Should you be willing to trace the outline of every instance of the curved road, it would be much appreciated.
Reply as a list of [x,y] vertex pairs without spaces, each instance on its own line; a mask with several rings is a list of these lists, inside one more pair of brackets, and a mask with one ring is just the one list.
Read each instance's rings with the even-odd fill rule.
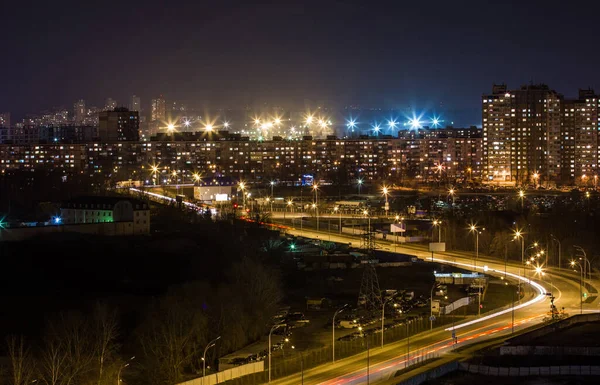
[[[548,268],[543,277],[536,276],[534,280],[524,276],[524,269],[519,265],[487,258],[480,258],[475,270],[515,282],[520,281],[525,284],[530,284],[536,294],[530,299],[515,303],[514,308],[510,306],[455,325],[458,347],[512,334],[513,326],[515,331],[540,323],[550,310],[550,302],[545,292],[554,292],[556,308],[564,307],[567,314],[578,314],[580,310],[579,276],[564,271],[558,272]],[[367,352],[363,353],[304,371],[303,384],[324,384],[331,385],[372,383],[387,380],[397,371],[405,368],[408,360],[407,353],[407,340],[402,340],[379,347],[373,347],[369,352],[369,369],[367,374]],[[452,342],[452,328],[437,327],[431,331],[418,334],[410,340],[410,358],[411,362],[426,356],[436,356],[452,352],[455,346]],[[350,235],[342,235],[316,231],[291,229],[288,234],[343,243],[356,242],[357,238]],[[473,270],[473,257],[468,255],[457,253],[434,254],[434,261],[454,265]],[[414,255],[426,261],[431,259],[431,252],[398,246],[396,252]],[[275,385],[296,385],[302,382],[300,373],[272,381]],[[394,244],[388,241],[376,240],[379,247],[393,252]],[[584,311],[596,311],[597,305],[584,303]]]

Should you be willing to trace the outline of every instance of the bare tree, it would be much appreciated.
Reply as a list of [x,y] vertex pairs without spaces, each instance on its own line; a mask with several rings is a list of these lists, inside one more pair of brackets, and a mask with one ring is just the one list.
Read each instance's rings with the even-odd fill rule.
[[196,345],[203,341],[206,324],[206,319],[199,309],[179,294],[165,296],[154,305],[153,311],[148,317],[140,332],[139,339],[143,353],[143,359],[147,377],[152,379],[156,383],[173,384],[179,382],[183,377],[185,368],[190,366],[192,358],[197,351]]
[[100,385],[103,379],[106,364],[111,360],[118,347],[116,340],[118,336],[118,322],[116,312],[109,309],[107,305],[102,303],[97,303],[94,309],[93,316],[93,333],[96,340],[93,347],[95,359],[98,365],[98,378],[97,383]]
[[25,385],[30,383],[34,377],[35,373],[35,364],[29,348],[25,346],[24,337],[11,335],[7,337],[7,352],[10,363],[9,372],[10,372],[13,385]]
[[94,339],[91,329],[79,313],[60,314],[59,318],[49,324],[46,334],[44,348],[42,352],[43,372],[43,381],[48,385],[70,385],[80,382],[89,373],[94,356]]

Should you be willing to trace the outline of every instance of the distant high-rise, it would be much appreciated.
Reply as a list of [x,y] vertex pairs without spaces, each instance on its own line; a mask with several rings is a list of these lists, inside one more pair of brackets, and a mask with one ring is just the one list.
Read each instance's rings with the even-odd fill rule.
[[164,121],[166,118],[166,103],[165,99],[161,96],[160,97],[156,99],[152,99],[151,104],[151,121]]
[[85,121],[87,114],[86,105],[85,100],[81,99],[74,103],[74,122],[77,124],[81,124]]
[[130,111],[136,111],[140,112],[141,110],[141,101],[139,96],[133,95],[131,99],[130,108],[129,106]]
[[104,110],[106,111],[110,111],[115,109],[117,106],[117,101],[109,97],[109,98],[106,99],[105,104]]
[[545,85],[534,85],[524,86],[517,90],[508,91],[505,85],[494,85],[492,94],[482,96],[483,158],[483,175],[486,180],[492,182],[506,182],[519,184],[552,180],[556,180],[560,175],[561,150],[560,146],[561,117],[560,108],[562,96]]
[[101,141],[109,143],[111,142],[128,141],[139,141],[139,116],[137,111],[130,111],[126,108],[116,108],[111,111],[103,111],[99,113],[99,127],[98,132]]
[[562,148],[561,153],[561,175],[564,182],[570,183],[574,182],[586,184],[586,178],[597,178],[598,166],[598,155],[600,142],[598,137],[599,121],[600,97],[592,90],[579,90],[578,100],[565,100],[561,107],[562,131],[560,136]]
[[0,113],[0,127],[10,127],[11,125],[11,119],[9,111],[4,113]]

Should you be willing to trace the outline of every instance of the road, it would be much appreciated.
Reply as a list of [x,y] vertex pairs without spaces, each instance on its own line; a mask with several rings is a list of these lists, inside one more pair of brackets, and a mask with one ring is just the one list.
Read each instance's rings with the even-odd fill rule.
[[[568,314],[578,314],[580,310],[579,276],[567,272],[548,269],[542,278],[531,279],[524,276],[524,269],[519,265],[481,257],[477,264],[476,270],[512,281],[520,281],[524,284],[530,284],[536,294],[534,298],[508,307],[453,326],[460,346],[481,342],[502,336],[509,336],[513,330],[518,331],[542,322],[550,308],[550,301],[545,293],[552,291],[556,298],[554,303],[559,309],[563,306]],[[367,372],[367,352],[308,370],[303,373],[303,384],[325,384],[329,385],[373,383],[386,380],[397,371],[403,369],[408,361],[406,339],[386,345],[383,349],[378,346],[368,351],[369,368]],[[438,327],[434,325],[434,329],[411,338],[410,345],[410,357],[411,363],[423,356],[436,356],[451,352],[456,347],[452,342],[452,327]],[[287,233],[310,238],[329,240],[342,243],[357,242],[355,237],[303,229],[303,231],[292,229]],[[434,261],[474,270],[472,255],[455,253],[434,254]],[[396,252],[414,255],[427,261],[431,259],[431,253],[413,248],[398,246]],[[277,385],[296,385],[302,382],[302,374],[298,373],[272,382]],[[377,240],[378,247],[394,251],[394,244],[388,241]],[[584,311],[597,311],[597,303],[584,304]],[[591,284],[598,286],[596,281]]]
[[[324,385],[358,384],[373,383],[386,380],[396,372],[406,367],[407,363],[429,356],[449,353],[457,346],[463,346],[509,335],[513,332],[541,323],[550,309],[550,302],[545,293],[552,291],[555,297],[555,304],[559,309],[563,306],[568,314],[576,314],[580,312],[580,297],[579,276],[563,270],[547,269],[544,276],[525,276],[525,270],[521,265],[488,258],[480,258],[474,267],[473,256],[463,253],[440,253],[433,256],[429,252],[413,247],[400,246],[388,240],[377,240],[377,245],[385,250],[414,255],[420,258],[479,271],[508,280],[517,281],[531,286],[536,294],[533,299],[526,300],[471,320],[465,321],[450,327],[436,327],[429,332],[425,332],[411,338],[410,344],[404,340],[371,349],[367,352],[340,360],[333,364],[325,364],[306,371],[273,381],[277,385],[317,384]],[[301,230],[290,228],[287,232],[293,235],[344,243],[358,243],[360,239],[351,235],[337,234],[306,229]],[[156,193],[146,192],[132,188],[133,192],[144,193],[155,199],[172,199]],[[594,302],[584,305],[585,311],[598,311],[597,298]],[[184,202],[190,209],[199,207],[191,203]],[[456,333],[457,345],[453,344],[452,333]],[[600,287],[595,279],[590,285]]]

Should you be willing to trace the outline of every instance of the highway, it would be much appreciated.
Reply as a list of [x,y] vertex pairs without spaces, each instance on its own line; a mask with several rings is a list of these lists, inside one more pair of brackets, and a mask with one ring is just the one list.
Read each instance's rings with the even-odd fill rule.
[[[318,385],[367,384],[386,381],[398,371],[405,368],[410,359],[411,364],[424,357],[450,355],[455,348],[486,341],[500,337],[509,337],[511,333],[541,323],[550,310],[550,301],[546,293],[552,291],[558,309],[564,308],[567,314],[578,314],[580,310],[580,298],[579,275],[564,270],[546,269],[544,277],[525,275],[525,269],[522,265],[480,256],[475,267],[472,254],[450,252],[434,254],[433,261],[479,271],[514,282],[520,282],[531,286],[534,295],[506,307],[457,324],[451,327],[434,327],[432,331],[422,333],[410,338],[410,353],[407,352],[407,341],[403,340],[388,344],[382,348],[378,345],[367,352],[316,367],[296,374],[272,381],[275,385],[320,384]],[[292,235],[334,242],[360,244],[360,240],[357,236],[281,226]],[[414,255],[426,261],[432,260],[431,253],[417,247],[399,245],[389,240],[376,240],[377,247],[386,251]],[[583,304],[583,312],[598,312],[598,298],[592,302]],[[155,199],[172,199],[159,194],[132,188],[133,192],[146,194]],[[301,213],[288,214],[287,219],[301,216]],[[457,344],[453,344],[452,331],[456,332]],[[192,203],[184,202],[189,208],[199,208]],[[600,286],[594,279],[590,284],[596,288]],[[275,217],[283,217],[282,213],[276,213]],[[329,215],[331,219],[339,217],[336,215]]]
[[[436,327],[430,332],[422,333],[410,339],[410,359],[412,363],[422,355],[435,356],[451,353],[455,346],[463,346],[503,336],[510,336],[513,330],[518,331],[542,322],[550,310],[550,301],[546,293],[552,291],[556,298],[555,304],[559,310],[562,306],[568,314],[578,314],[580,310],[579,276],[563,271],[559,272],[548,268],[542,279],[530,279],[524,276],[524,268],[513,263],[479,257],[476,270],[494,276],[501,277],[514,282],[519,280],[525,284],[530,284],[536,294],[530,299],[523,299],[522,303],[516,302],[514,308],[510,306],[455,325],[455,329],[458,345],[452,343],[452,327]],[[325,384],[329,385],[374,383],[387,380],[397,371],[405,368],[407,361],[407,346],[406,339],[380,347],[376,346],[369,350],[369,368],[367,372],[367,353],[363,353],[305,371],[302,377],[301,373],[272,381],[273,384],[282,385],[311,384]],[[289,229],[288,234],[343,243],[357,243],[358,238],[348,235],[332,234],[310,230]],[[434,254],[434,261],[473,270],[473,255],[458,253]],[[431,253],[413,248],[396,246],[397,252],[416,256],[426,261],[431,261]],[[377,247],[394,252],[394,243],[377,239]],[[597,304],[584,304],[584,311],[597,311]],[[596,281],[591,284],[598,286]]]

